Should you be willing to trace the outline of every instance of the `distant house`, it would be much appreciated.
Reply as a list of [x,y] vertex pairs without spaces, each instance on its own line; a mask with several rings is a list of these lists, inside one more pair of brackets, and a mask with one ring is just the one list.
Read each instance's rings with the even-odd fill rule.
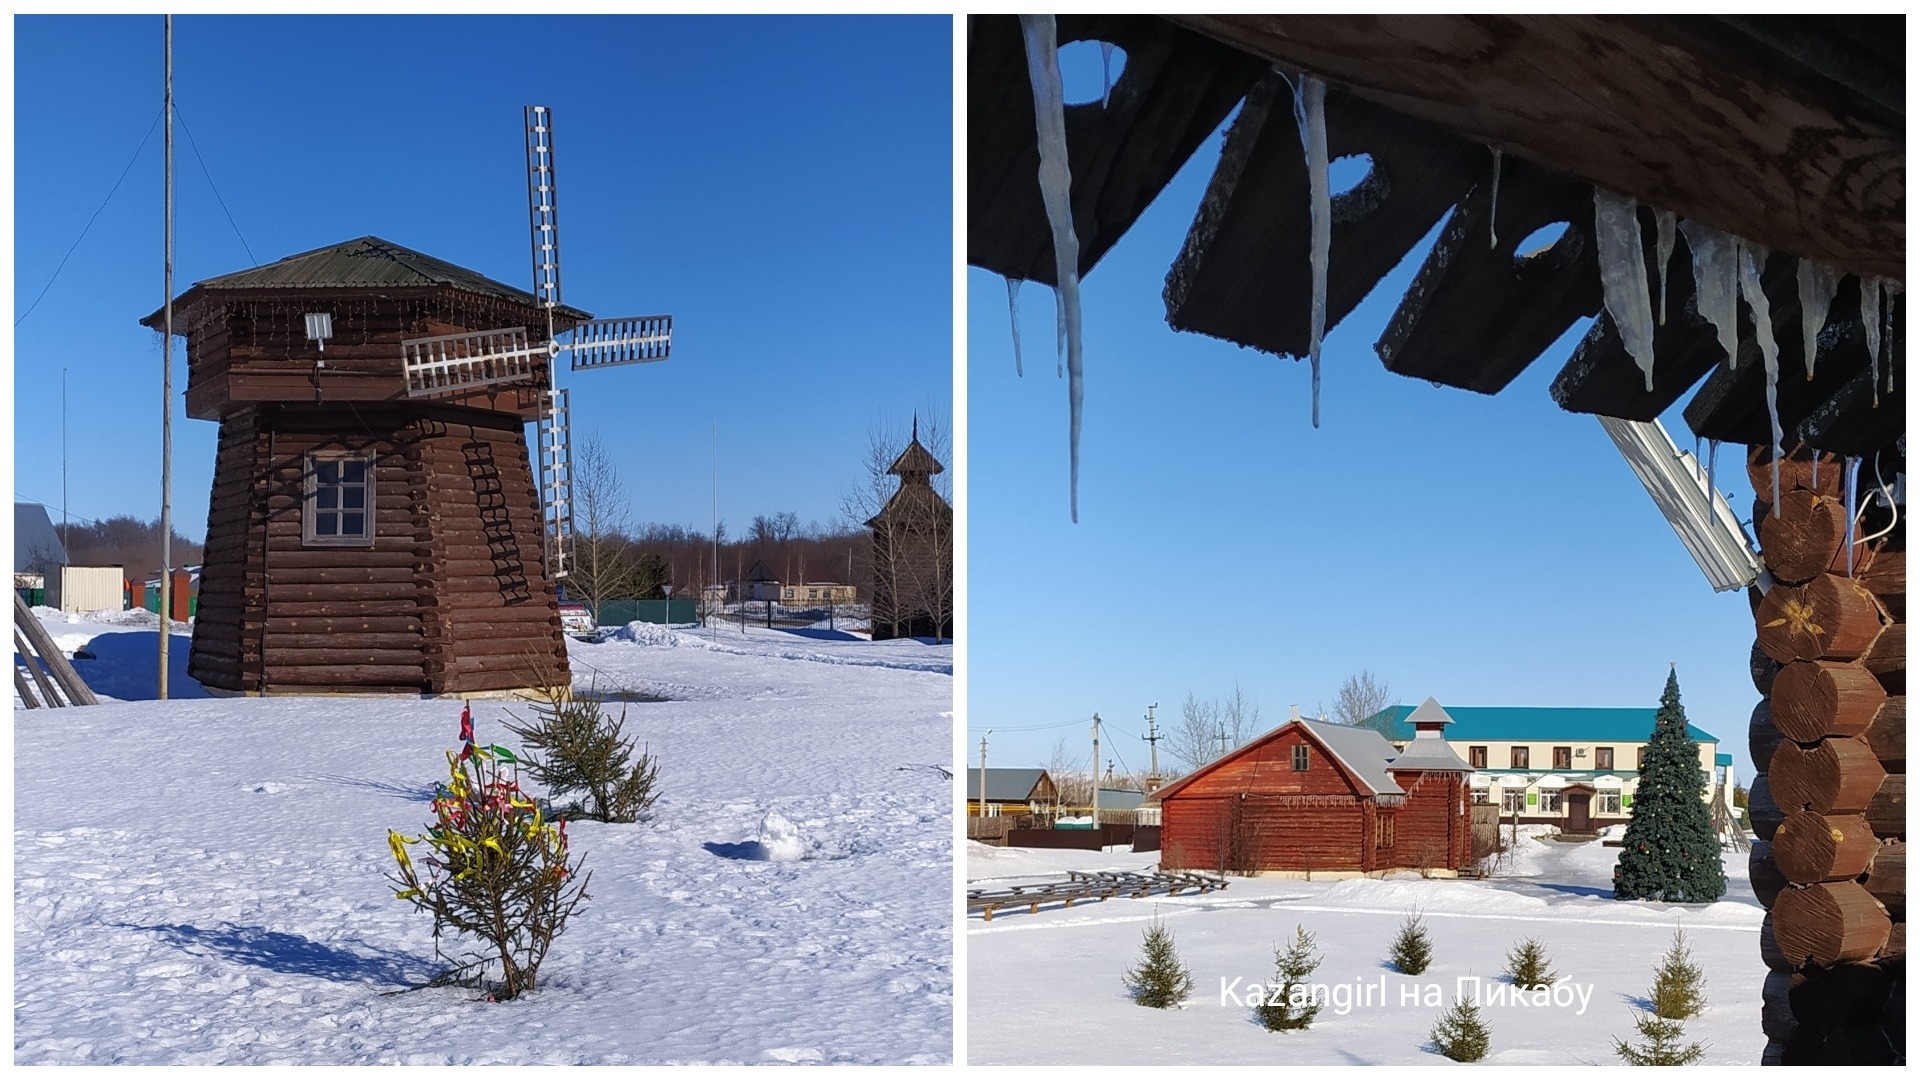
[[1051,808],[1057,803],[1058,793],[1053,780],[1046,770],[1029,768],[987,768],[986,773],[985,810],[982,814],[981,769],[971,767],[967,775],[968,816],[993,816],[1038,813]]
[[[68,555],[44,505],[35,503],[15,502],[14,557],[15,588],[43,588],[45,576],[69,562]],[[29,577],[36,580],[24,582],[20,579]]]
[[[1503,822],[1517,816],[1522,824],[1553,824],[1570,833],[1588,833],[1629,820],[1641,761],[1655,726],[1655,708],[1448,707],[1445,711],[1452,721],[1445,740],[1474,769],[1469,781],[1473,803],[1499,805]],[[1398,704],[1375,715],[1366,723],[1399,746],[1415,735],[1408,721],[1415,709]],[[1700,766],[1706,779],[1714,776],[1718,738],[1690,724],[1687,734],[1700,744]],[[1713,784],[1708,782],[1704,797],[1712,799]]]
[[1160,803],[1162,867],[1172,869],[1299,875],[1357,876],[1410,868],[1448,876],[1468,866],[1470,850],[1466,762],[1453,753],[1439,733],[1449,719],[1433,702],[1407,719],[1419,732],[1401,750],[1374,730],[1296,718],[1151,794]]
[[790,607],[801,607],[825,604],[849,604],[857,601],[857,588],[849,584],[826,582],[809,582],[804,584],[780,585],[779,604]]

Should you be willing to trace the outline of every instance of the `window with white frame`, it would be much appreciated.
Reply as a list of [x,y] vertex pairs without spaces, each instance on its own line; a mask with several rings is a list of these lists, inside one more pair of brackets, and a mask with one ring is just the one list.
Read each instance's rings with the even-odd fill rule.
[[1486,788],[1474,788],[1472,791],[1472,803],[1475,805],[1491,805],[1493,800],[1490,789]]
[[1538,810],[1542,813],[1558,813],[1561,809],[1561,793],[1557,791],[1544,791],[1539,792],[1539,803]]
[[1509,814],[1516,813],[1522,813],[1526,812],[1525,793],[1522,789],[1504,789],[1502,795],[1502,811]]
[[1617,791],[1609,792],[1602,791],[1596,794],[1597,806],[1597,813],[1604,815],[1618,815],[1622,813],[1622,804],[1621,793]]
[[374,538],[374,497],[373,454],[367,453],[316,451],[306,455],[303,527],[304,544],[311,546],[372,546]]

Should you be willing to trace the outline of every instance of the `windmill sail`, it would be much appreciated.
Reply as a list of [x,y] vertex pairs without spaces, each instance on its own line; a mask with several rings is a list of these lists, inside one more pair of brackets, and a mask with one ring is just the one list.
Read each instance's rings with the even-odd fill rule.
[[631,318],[596,320],[578,325],[566,334],[559,348],[572,351],[571,369],[575,371],[668,359],[672,335],[672,318],[669,314]]
[[541,496],[550,576],[556,580],[566,577],[570,568],[573,534],[570,463],[569,408],[566,389],[554,389],[543,394],[538,427],[538,447]]
[[451,334],[402,341],[402,361],[406,392],[412,398],[452,393],[479,386],[535,380],[539,372],[538,364],[549,356],[547,344],[532,344],[526,327]]

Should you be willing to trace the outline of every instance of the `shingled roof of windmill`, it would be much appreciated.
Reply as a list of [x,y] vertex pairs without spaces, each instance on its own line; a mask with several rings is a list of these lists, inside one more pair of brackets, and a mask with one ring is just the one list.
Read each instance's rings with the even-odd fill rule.
[[[487,277],[475,271],[374,236],[365,236],[289,256],[266,265],[198,281],[176,301],[176,307],[185,306],[201,291],[232,290],[424,288],[447,287],[538,308],[541,303],[533,294]],[[591,319],[589,313],[562,305],[555,310],[557,320],[570,323]],[[153,326],[162,314],[158,311],[141,322]]]

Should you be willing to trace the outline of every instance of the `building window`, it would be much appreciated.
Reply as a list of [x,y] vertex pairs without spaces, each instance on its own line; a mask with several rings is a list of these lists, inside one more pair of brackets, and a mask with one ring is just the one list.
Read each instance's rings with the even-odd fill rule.
[[363,453],[316,452],[306,455],[303,542],[311,546],[372,546],[374,538],[374,505],[373,454]]
[[1492,805],[1492,800],[1490,789],[1486,788],[1476,788],[1472,790],[1472,803],[1475,805]]
[[1524,769],[1529,767],[1529,748],[1524,746],[1516,746],[1511,749],[1510,768]]
[[1559,791],[1541,791],[1539,798],[1539,813],[1559,813],[1561,808],[1561,796]]
[[1557,770],[1570,770],[1572,766],[1572,747],[1559,746],[1552,749],[1553,768]]
[[1636,769],[1641,770],[1645,769],[1646,750],[1646,746],[1642,746],[1637,749],[1636,756]]
[[1488,765],[1488,746],[1469,746],[1469,765],[1475,769],[1486,769]]
[[1597,803],[1597,813],[1601,815],[1618,815],[1622,813],[1622,801],[1620,792],[1601,792],[1596,795]]
[[1309,749],[1307,745],[1302,744],[1292,747],[1291,755],[1292,771],[1303,772],[1308,770],[1309,758]]
[[1595,769],[1603,771],[1611,770],[1614,766],[1614,751],[1612,747],[1597,747],[1594,751]]
[[1393,846],[1395,841],[1395,826],[1394,821],[1395,815],[1391,813],[1381,813],[1376,818],[1375,843],[1377,848],[1388,848]]
[[1509,814],[1525,812],[1525,790],[1503,790],[1502,799],[1502,812]]

